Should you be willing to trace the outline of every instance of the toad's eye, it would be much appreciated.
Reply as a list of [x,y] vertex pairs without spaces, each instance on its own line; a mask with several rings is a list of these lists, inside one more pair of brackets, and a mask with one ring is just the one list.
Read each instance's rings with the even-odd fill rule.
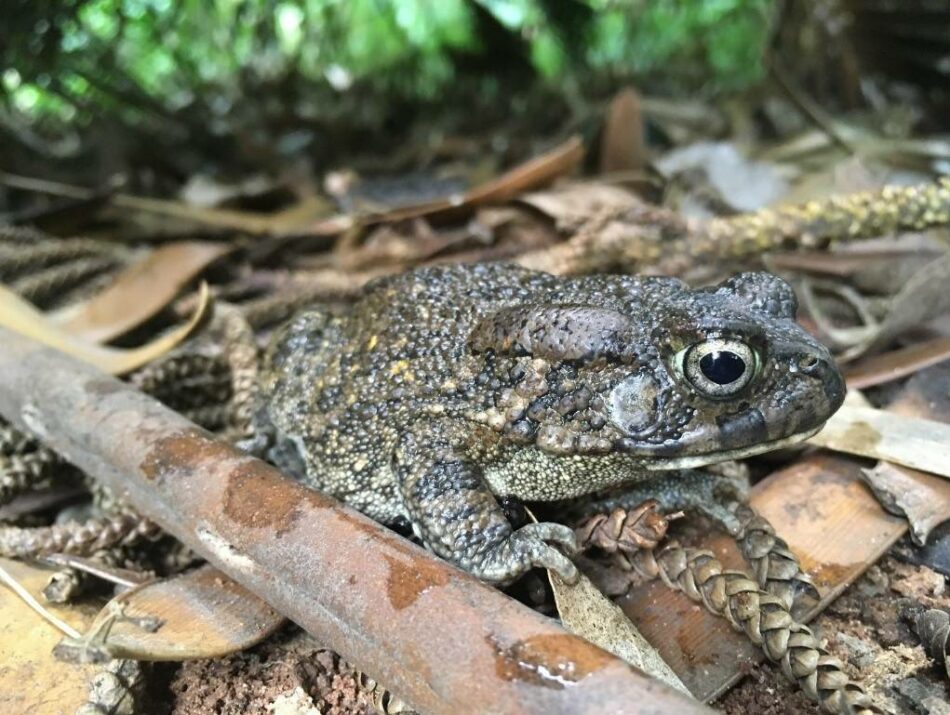
[[736,340],[712,339],[693,345],[687,349],[684,356],[683,371],[690,383],[700,392],[706,396],[715,399],[722,399],[730,397],[741,391],[752,380],[756,367],[756,354],[747,344]]

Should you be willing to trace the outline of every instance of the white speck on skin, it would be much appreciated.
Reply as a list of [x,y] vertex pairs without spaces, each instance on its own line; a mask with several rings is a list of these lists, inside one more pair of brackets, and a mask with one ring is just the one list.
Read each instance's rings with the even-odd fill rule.
[[30,431],[37,437],[42,440],[47,437],[48,431],[41,417],[40,411],[35,404],[28,402],[23,405],[21,412],[21,419]]

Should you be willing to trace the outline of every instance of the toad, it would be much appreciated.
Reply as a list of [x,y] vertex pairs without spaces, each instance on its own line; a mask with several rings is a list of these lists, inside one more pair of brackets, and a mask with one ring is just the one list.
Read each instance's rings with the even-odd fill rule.
[[569,556],[576,544],[568,526],[547,521],[513,528],[499,501],[506,498],[535,502],[560,502],[620,489],[638,499],[654,495],[666,509],[699,506],[719,517],[709,480],[693,468],[749,456],[801,441],[815,433],[844,400],[845,384],[827,349],[795,323],[796,297],[788,284],[768,273],[742,273],[713,287],[693,289],[673,278],[616,276],[560,277],[499,264],[426,268],[374,281],[344,314],[320,307],[301,312],[275,334],[266,353],[263,382],[254,420],[268,458],[289,474],[387,524],[409,526],[430,550],[488,582],[509,582],[533,567],[545,567],[572,581],[577,571]]

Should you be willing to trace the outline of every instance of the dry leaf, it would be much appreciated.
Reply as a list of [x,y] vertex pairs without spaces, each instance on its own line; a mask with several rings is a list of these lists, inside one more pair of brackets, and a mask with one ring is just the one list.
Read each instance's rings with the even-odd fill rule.
[[187,284],[218,258],[234,250],[233,246],[221,243],[199,242],[181,242],[163,245],[119,274],[111,285],[87,301],[67,306],[48,315],[50,319],[68,332],[86,341],[104,343],[130,331],[152,317],[169,304]]
[[950,283],[950,251],[920,269],[891,300],[886,318],[879,323],[866,325],[863,329],[851,329],[840,331],[830,330],[831,334],[840,333],[836,338],[840,343],[845,341],[851,346],[839,357],[843,362],[855,359],[869,350],[882,345],[903,332],[920,327],[937,317],[950,312],[950,292],[946,288]]
[[563,625],[570,632],[582,637],[608,651],[651,676],[680,691],[689,695],[689,691],[676,674],[638,630],[622,609],[604,595],[584,574],[580,574],[577,584],[568,585],[555,574],[548,572],[558,611]]
[[643,170],[647,163],[644,127],[639,94],[631,86],[618,92],[611,101],[605,121],[600,144],[599,167],[601,173]]
[[665,177],[685,176],[692,184],[697,176],[702,176],[702,189],[711,190],[720,199],[738,211],[754,211],[781,200],[788,191],[788,185],[779,168],[772,164],[746,158],[733,143],[701,141],[688,146],[674,149],[653,163]]
[[[855,279],[859,286],[873,288],[886,294],[888,286],[882,284],[880,276],[885,270],[889,271],[888,279],[899,280],[909,278],[931,261],[942,256],[941,252],[922,249],[857,251],[853,250],[835,252],[829,251],[795,251],[763,255],[763,261],[769,270],[775,272],[786,271],[801,272],[832,277]],[[899,288],[903,283],[891,283]]]
[[591,217],[603,213],[617,214],[643,206],[643,201],[633,193],[621,187],[607,183],[586,181],[565,183],[554,189],[541,192],[535,192],[519,197],[518,202],[528,205],[553,219],[559,230],[571,231],[589,221]]
[[526,191],[544,186],[574,170],[580,163],[584,155],[583,143],[579,137],[573,136],[559,146],[512,169],[497,178],[477,187],[462,195],[397,209],[365,220],[367,224],[399,221],[422,217],[434,222],[464,215],[483,205],[508,201]]
[[152,361],[168,352],[194,333],[208,315],[210,303],[210,294],[206,284],[200,286],[198,306],[189,321],[160,336],[147,344],[136,348],[124,349],[104,347],[88,343],[72,335],[54,323],[44,314],[8,288],[0,285],[0,325],[92,364],[104,371],[115,375],[127,373]]
[[931,531],[950,518],[950,482],[936,479],[930,475],[908,469],[895,466],[886,462],[879,462],[874,468],[862,470],[866,481],[883,507],[890,512],[906,518],[910,524],[912,537],[919,546],[925,544]]
[[263,640],[285,623],[286,619],[255,595],[210,565],[205,566],[169,579],[150,582],[133,588],[112,599],[102,610],[80,641],[64,640],[57,651],[66,656],[81,653],[87,645],[112,657],[156,661],[174,661],[219,657],[245,649]]
[[[266,214],[196,206],[177,201],[115,193],[109,198],[109,203],[113,206],[162,217],[183,220],[198,226],[233,230],[253,234],[273,234],[289,228],[274,221],[274,216]],[[7,185],[57,196],[62,196],[79,199],[92,199],[98,195],[95,191],[71,185],[0,172],[0,179]]]
[[828,421],[822,430],[808,441],[812,444],[841,452],[892,462],[912,468],[950,478],[950,424],[926,419],[911,417],[873,408],[844,405]]
[[849,390],[860,389],[882,384],[911,375],[950,359],[950,337],[941,337],[874,356],[852,366],[844,372]]

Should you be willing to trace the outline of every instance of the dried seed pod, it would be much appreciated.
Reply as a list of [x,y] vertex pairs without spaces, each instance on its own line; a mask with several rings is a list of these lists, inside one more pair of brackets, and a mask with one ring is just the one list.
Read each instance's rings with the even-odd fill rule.
[[117,256],[117,246],[111,243],[86,239],[57,240],[48,238],[37,243],[32,242],[3,243],[0,237],[0,280],[8,283],[22,277],[33,275],[42,270],[53,266],[74,263],[82,259]]
[[24,453],[0,454],[0,505],[5,504],[20,494],[42,486],[52,475],[57,468],[65,464],[58,455],[51,450],[42,446],[32,452]]
[[355,676],[360,687],[369,692],[374,708],[379,715],[417,715],[417,712],[377,682],[361,671],[355,671]]
[[924,649],[928,656],[938,664],[943,666],[948,678],[950,678],[950,614],[940,609],[929,609],[918,614],[915,620],[915,627]]
[[782,599],[762,590],[751,576],[739,570],[726,570],[710,551],[684,548],[673,542],[658,550],[643,550],[630,558],[631,567],[646,578],[659,578],[670,587],[683,592],[694,602],[701,603],[713,614],[726,618],[734,629],[744,632],[782,672],[827,713],[842,715],[864,715],[882,712],[871,703],[863,689],[846,675],[841,663],[824,649],[809,628],[794,619]]
[[139,583],[148,578],[146,575],[127,571],[118,566],[123,562],[125,549],[118,547],[94,553],[89,559],[73,555],[55,554],[43,561],[47,563],[63,564],[61,568],[52,574],[42,592],[47,602],[61,604],[70,602],[83,594],[92,584],[114,572],[126,577],[125,584],[129,583],[128,576],[133,576],[138,579],[134,583]]
[[31,449],[36,446],[36,442],[34,438],[26,434],[0,418],[0,457],[23,453]]
[[798,597],[804,593],[816,598],[820,597],[810,575],[802,571],[799,561],[789,548],[787,543],[776,535],[774,527],[763,517],[747,505],[739,505],[734,511],[742,527],[736,537],[737,543],[743,555],[751,567],[757,583],[765,591],[781,599],[787,609],[792,609]]
[[[180,410],[181,414],[191,421],[208,430],[215,431],[223,430],[231,425],[238,419],[236,407],[230,402],[220,404],[208,404],[203,406]],[[231,438],[235,441],[246,436],[244,429],[235,429]]]
[[84,522],[72,522],[45,527],[22,528],[16,527],[0,527],[0,555],[13,558],[30,558],[55,553],[89,555],[112,547],[130,545],[143,539],[154,540],[162,534],[160,527],[140,515],[130,512],[124,512],[106,517],[90,519]]
[[78,708],[75,715],[133,715],[140,710],[135,706],[144,689],[145,679],[141,664],[133,660],[113,660],[101,671],[92,677],[89,683],[89,700]]
[[247,321],[238,309],[232,306],[218,305],[217,310],[224,320],[225,355],[231,370],[231,389],[232,425],[246,436],[251,436],[252,430],[251,422],[254,403],[258,388],[259,356],[255,337],[253,331]]
[[521,266],[557,274],[585,274],[621,267],[628,271],[648,269],[660,275],[678,275],[716,259],[749,257],[786,247],[813,247],[950,224],[950,179],[944,177],[937,181],[910,186],[886,186],[879,190],[840,195],[802,204],[771,207],[747,214],[715,218],[703,223],[688,222],[668,209],[631,204],[607,208],[567,227],[573,234],[568,241],[523,254],[516,259]]
[[43,270],[13,282],[12,286],[14,290],[27,300],[41,308],[47,308],[62,302],[65,294],[79,287],[102,274],[113,270],[122,265],[117,258],[109,256],[97,256],[86,258],[82,258],[75,261]]
[[81,594],[90,580],[89,575],[72,568],[65,568],[57,571],[52,574],[42,592],[44,599],[49,603],[63,604],[72,601]]
[[579,547],[584,550],[593,546],[611,554],[621,551],[632,554],[639,550],[655,548],[665,536],[668,526],[668,519],[658,511],[658,501],[648,500],[635,508],[628,510],[619,507],[606,514],[597,514],[585,520],[575,530]]
[[144,392],[153,396],[176,409],[198,408],[227,401],[231,396],[230,373],[229,365],[223,357],[199,352],[179,350],[132,373],[129,377],[130,382]]

